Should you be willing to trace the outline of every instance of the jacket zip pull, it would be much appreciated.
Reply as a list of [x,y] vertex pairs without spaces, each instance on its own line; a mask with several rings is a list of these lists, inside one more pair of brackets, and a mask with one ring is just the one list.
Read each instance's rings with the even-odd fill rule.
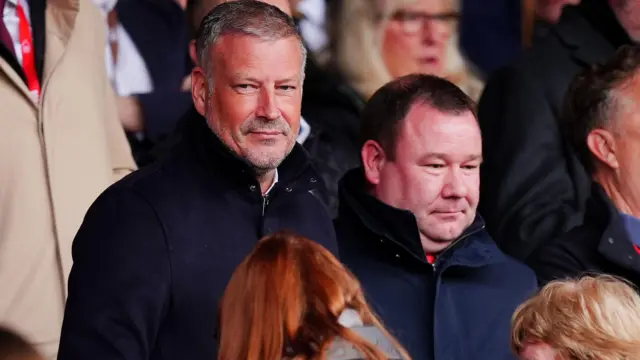
[[262,216],[266,215],[265,214],[265,211],[267,206],[269,202],[268,195],[263,195],[262,200]]

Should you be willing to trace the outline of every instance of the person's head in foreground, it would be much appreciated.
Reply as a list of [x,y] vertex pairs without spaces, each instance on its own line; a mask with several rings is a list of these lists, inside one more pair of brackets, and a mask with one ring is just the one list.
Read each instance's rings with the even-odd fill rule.
[[411,74],[392,81],[377,91],[369,101],[363,115],[362,137],[365,141],[361,153],[364,171],[374,197],[393,207],[410,211],[415,215],[419,229],[422,246],[426,252],[436,254],[446,248],[462,234],[474,221],[479,200],[480,168],[482,160],[482,140],[475,110],[475,102],[450,81],[431,75]]
[[346,360],[351,359],[409,359],[404,349],[388,334],[365,301],[359,282],[329,251],[313,241],[291,233],[280,232],[262,239],[253,251],[236,269],[227,287],[221,303],[219,360],[310,359]]
[[33,346],[18,334],[7,328],[0,326],[0,360],[42,360],[44,359]]
[[548,284],[537,294],[520,306],[513,315],[511,344],[514,351],[522,360],[629,360],[640,359],[640,298],[634,289],[626,283],[613,277],[604,275],[596,277],[587,276],[577,280],[554,281]]
[[302,91],[306,58],[306,51],[293,19],[276,7],[260,1],[248,0],[239,0],[223,3],[212,10],[204,19],[198,33],[196,43],[198,62],[192,73],[192,95],[195,109],[206,118],[210,128],[231,151],[245,160],[255,170],[264,192],[273,182],[276,169],[293,149],[300,126]]

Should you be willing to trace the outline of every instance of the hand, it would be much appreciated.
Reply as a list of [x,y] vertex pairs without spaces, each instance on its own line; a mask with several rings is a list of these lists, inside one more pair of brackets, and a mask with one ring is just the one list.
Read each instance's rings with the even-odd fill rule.
[[124,129],[129,132],[138,132],[143,130],[144,126],[144,121],[141,107],[136,97],[134,96],[118,96],[117,101],[118,115],[122,124]]
[[181,91],[188,92],[190,92],[192,86],[191,75],[187,75],[183,80],[181,87]]

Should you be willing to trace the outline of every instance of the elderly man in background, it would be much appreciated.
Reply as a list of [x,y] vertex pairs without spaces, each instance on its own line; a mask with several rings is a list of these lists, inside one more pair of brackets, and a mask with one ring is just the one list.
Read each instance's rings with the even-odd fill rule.
[[584,224],[547,243],[528,260],[537,273],[540,283],[544,284],[555,279],[578,276],[585,273],[604,273],[622,277],[640,287],[640,47],[635,45],[622,47],[610,60],[586,70],[575,78],[568,91],[563,114],[561,118],[569,142],[584,166],[590,173],[593,179],[591,196],[588,202]]
[[282,229],[288,229],[316,241],[337,254],[337,247],[333,226],[326,208],[314,194],[320,181],[306,153],[295,140],[298,133],[306,51],[292,19],[276,7],[255,0],[240,0],[219,5],[205,17],[197,39],[198,66],[192,72],[192,97],[195,108],[188,117],[179,143],[162,159],[130,176],[108,189],[91,207],[74,241],[74,263],[71,274],[59,356],[60,360],[104,360],[215,359],[217,355],[216,334],[219,301],[234,269],[250,252],[261,237]]
[[523,261],[543,243],[581,224],[584,218],[586,201],[589,197],[591,179],[562,135],[559,120],[559,113],[564,95],[573,77],[591,64],[606,60],[622,45],[640,41],[640,0],[582,0],[578,6],[569,6],[564,9],[560,20],[543,39],[515,63],[495,73],[489,81],[479,104],[479,119],[483,134],[485,161],[481,177],[483,198],[479,209],[486,216],[488,230],[505,252]]

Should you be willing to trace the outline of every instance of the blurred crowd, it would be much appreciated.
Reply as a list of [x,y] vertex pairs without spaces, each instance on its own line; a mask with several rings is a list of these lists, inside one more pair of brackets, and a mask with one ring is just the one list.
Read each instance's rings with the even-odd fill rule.
[[640,359],[640,159],[640,0],[0,0],[0,292],[0,360],[169,359],[422,359],[621,360]]

